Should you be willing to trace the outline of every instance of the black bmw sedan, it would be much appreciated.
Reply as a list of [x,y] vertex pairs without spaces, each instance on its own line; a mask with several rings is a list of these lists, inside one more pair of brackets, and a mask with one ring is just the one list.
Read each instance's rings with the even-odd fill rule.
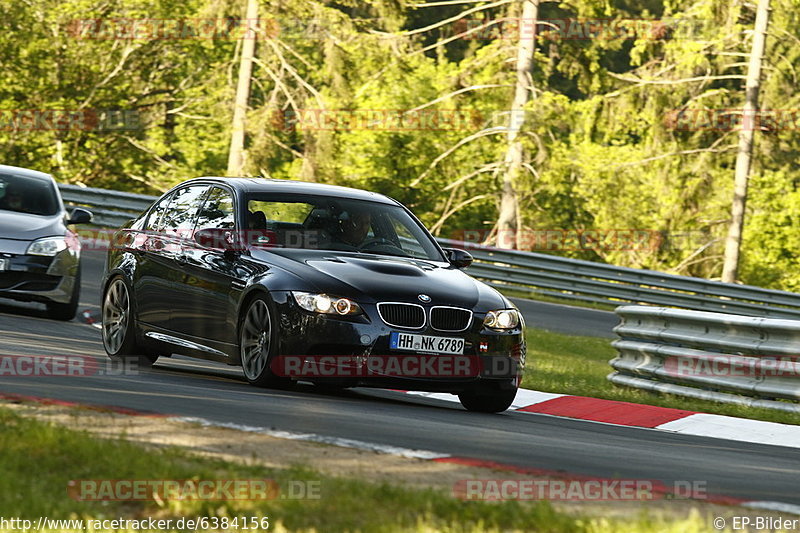
[[0,165],[0,298],[46,303],[48,316],[61,320],[71,320],[76,314],[80,292],[80,244],[75,233],[70,230],[69,225],[91,222],[91,213],[78,207],[68,214],[65,209],[55,181],[50,175],[33,170],[12,166]]
[[165,194],[144,213],[117,232],[108,255],[103,287],[102,334],[107,355],[148,365],[161,356],[180,354],[243,366],[244,377],[253,385],[286,387],[299,380],[336,388],[362,386],[454,393],[469,411],[502,412],[513,403],[525,362],[524,324],[518,311],[506,297],[461,271],[473,260],[464,250],[441,248],[417,218],[399,202],[373,192],[297,181],[238,178],[199,178],[185,182]]

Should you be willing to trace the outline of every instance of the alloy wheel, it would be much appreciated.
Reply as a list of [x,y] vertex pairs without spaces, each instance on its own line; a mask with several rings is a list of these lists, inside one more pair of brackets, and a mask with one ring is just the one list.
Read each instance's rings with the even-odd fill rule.
[[111,354],[117,354],[125,341],[128,328],[128,323],[130,316],[130,300],[127,287],[121,279],[117,279],[112,282],[107,291],[104,299],[102,325],[103,341],[107,351]]
[[259,378],[268,362],[271,340],[271,322],[269,310],[265,301],[257,299],[250,306],[245,316],[241,333],[241,358],[244,373],[248,379],[255,380]]

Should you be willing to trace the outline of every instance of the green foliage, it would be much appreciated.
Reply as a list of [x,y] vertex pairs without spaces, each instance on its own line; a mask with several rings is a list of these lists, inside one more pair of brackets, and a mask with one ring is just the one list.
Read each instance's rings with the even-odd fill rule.
[[[263,2],[260,7],[270,38],[258,40],[251,92],[244,174],[317,181],[373,189],[407,203],[438,236],[457,236],[462,230],[492,230],[497,218],[509,106],[513,96],[517,36],[507,25],[449,40],[476,22],[518,16],[519,3],[485,8],[490,3],[417,7],[395,0],[353,1],[304,0]],[[523,230],[646,230],[663,235],[659,245],[643,249],[585,249],[556,251],[562,255],[712,278],[719,277],[730,209],[737,131],[681,125],[674,111],[741,110],[754,6],[703,0],[599,2],[581,0],[567,4],[541,2],[539,16],[544,19],[660,19],[685,21],[681,26],[655,24],[627,38],[561,38],[552,31],[538,37],[531,80],[536,96],[529,102],[522,134],[527,164],[516,185]],[[144,127],[130,131],[11,131],[0,127],[1,162],[53,172],[61,181],[152,193],[194,176],[225,173],[240,43],[235,39],[89,39],[75,37],[75,20],[241,18],[245,2],[229,0],[114,0],[99,5],[85,0],[34,0],[3,5],[4,32],[0,36],[0,109],[120,109],[137,111]],[[794,126],[757,133],[741,274],[742,281],[791,290],[800,286],[800,273],[789,267],[797,251],[797,184],[793,177],[800,148]],[[773,0],[761,97],[766,109],[797,109],[800,61],[798,0]],[[418,109],[442,113],[457,109],[475,118],[457,129],[332,128],[292,127],[291,117],[302,110],[353,111]],[[484,7],[456,21],[420,31],[474,7]]]

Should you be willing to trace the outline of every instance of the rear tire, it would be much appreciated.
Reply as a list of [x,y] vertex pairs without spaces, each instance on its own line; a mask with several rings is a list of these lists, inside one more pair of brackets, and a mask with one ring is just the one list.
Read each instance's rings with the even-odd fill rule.
[[158,358],[158,354],[154,354],[138,345],[135,332],[135,318],[132,312],[132,304],[127,284],[121,276],[117,276],[107,285],[102,302],[102,330],[103,344],[106,352],[111,359],[131,362],[140,367],[151,367]]
[[481,390],[461,392],[458,396],[460,401],[464,408],[470,411],[486,413],[497,413],[505,411],[510,407],[514,400],[518,389],[516,387],[512,389],[501,389],[489,390],[485,389]]
[[81,272],[79,267],[75,277],[72,291],[69,302],[65,303],[58,303],[52,302],[46,304],[47,308],[47,313],[50,318],[63,321],[69,321],[73,319],[77,313],[78,306],[81,287]]
[[251,385],[268,388],[290,388],[293,384],[292,380],[275,374],[270,366],[277,351],[278,341],[277,321],[271,303],[264,297],[256,295],[245,307],[239,322],[239,351],[241,363],[245,377]]

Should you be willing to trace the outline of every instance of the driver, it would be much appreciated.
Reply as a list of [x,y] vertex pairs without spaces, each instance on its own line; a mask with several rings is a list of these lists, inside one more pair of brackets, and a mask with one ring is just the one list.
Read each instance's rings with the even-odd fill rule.
[[339,222],[339,239],[346,244],[353,246],[357,248],[362,244],[367,236],[371,226],[371,215],[369,211],[361,211],[352,209],[340,215]]
[[15,211],[23,211],[23,198],[21,193],[16,188],[8,187],[5,195],[2,200],[2,204],[0,207],[8,210]]

